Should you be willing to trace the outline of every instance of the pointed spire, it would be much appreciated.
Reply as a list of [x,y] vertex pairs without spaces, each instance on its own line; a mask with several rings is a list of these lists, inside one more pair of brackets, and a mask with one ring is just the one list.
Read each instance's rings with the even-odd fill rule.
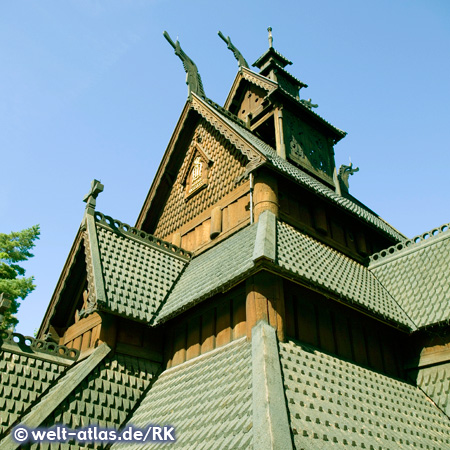
[[218,34],[221,39],[227,44],[228,49],[230,49],[233,53],[235,57],[238,62],[239,68],[246,67],[244,68],[249,68],[249,66],[247,62],[238,49],[233,45],[229,36],[227,37],[224,36],[220,30]]
[[99,194],[104,190],[104,185],[99,181],[95,179],[91,182],[91,188],[89,192],[85,196],[83,199],[84,202],[87,203],[86,208],[86,210],[90,210],[95,211],[96,203],[96,199]]
[[267,32],[268,30],[268,38],[269,44],[269,48],[273,48],[273,40],[272,31],[272,27],[268,27]]
[[166,39],[169,43],[174,49],[176,55],[181,59],[184,68],[187,75],[186,79],[186,83],[188,86],[188,95],[190,98],[191,92],[203,98],[207,97],[206,96],[203,87],[202,81],[196,65],[186,54],[181,48],[178,38],[174,44],[167,31],[164,31],[163,34]]

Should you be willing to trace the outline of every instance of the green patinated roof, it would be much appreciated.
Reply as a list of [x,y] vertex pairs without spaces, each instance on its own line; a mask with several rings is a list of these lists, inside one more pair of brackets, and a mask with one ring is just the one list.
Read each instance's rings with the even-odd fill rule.
[[[138,427],[145,427],[151,424],[174,426],[177,441],[169,447],[197,450],[224,449],[252,449],[252,388],[251,345],[243,338],[226,346],[163,372],[154,384],[129,422]],[[114,444],[113,449],[146,449],[160,448],[161,443],[133,444]]]
[[143,232],[139,231],[137,236],[123,230],[124,226],[119,221],[111,219],[109,223],[117,223],[114,228],[107,224],[107,217],[96,212],[97,226],[97,231],[102,271],[107,301],[102,307],[122,316],[141,321],[150,322],[163,301],[186,265],[190,254],[179,249],[181,253],[173,251],[171,245]]
[[240,277],[254,266],[252,258],[257,228],[256,224],[240,231],[234,235],[203,253],[192,259],[165,302],[158,316],[158,321],[163,321],[171,316],[184,310],[229,285],[235,280]]
[[[136,406],[158,370],[158,365],[151,363],[147,360],[118,354],[111,357],[107,357],[96,366],[89,374],[52,413],[41,426],[49,427],[56,423],[60,423],[72,428],[78,428],[92,424],[98,424],[104,427],[110,427],[118,428],[123,425],[132,410]],[[71,443],[71,450],[82,447]],[[73,369],[66,376],[69,380]],[[86,364],[89,360],[85,360],[79,364]]]
[[409,384],[383,375],[331,356],[304,345],[289,342],[280,344],[282,368],[288,409],[295,448],[309,450],[353,447],[371,449],[404,449],[408,448],[439,449],[450,448],[450,420],[425,395],[420,389]]
[[372,256],[369,268],[418,326],[421,327],[450,320],[450,233],[447,224],[415,238],[406,240]]
[[277,251],[278,257],[277,261],[280,267],[321,288],[333,292],[346,301],[360,306],[376,315],[382,316],[386,320],[404,325],[414,329],[415,325],[373,274],[364,266],[341,253],[317,241],[311,237],[282,222],[277,223]]
[[19,418],[23,415],[27,408],[34,404],[47,390],[64,372],[67,366],[56,362],[36,358],[34,354],[19,354],[2,349],[0,352],[0,439],[3,432]]
[[392,238],[402,241],[405,237],[394,228],[370,210],[366,209],[349,199],[341,196],[336,193],[331,189],[278,155],[275,150],[258,138],[250,131],[225,115],[218,109],[197,97],[196,98],[211,109],[217,114],[239,135],[255,148],[258,151],[267,158],[269,164],[273,167],[313,192],[341,207]]

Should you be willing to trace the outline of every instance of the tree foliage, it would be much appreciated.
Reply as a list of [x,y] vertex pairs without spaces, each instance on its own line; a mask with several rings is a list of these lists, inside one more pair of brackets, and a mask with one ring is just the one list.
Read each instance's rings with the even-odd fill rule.
[[11,302],[11,307],[4,314],[4,319],[0,327],[5,328],[14,327],[19,321],[13,316],[17,312],[19,305],[18,299],[23,299],[36,288],[33,282],[35,277],[24,277],[25,273],[25,269],[18,264],[34,256],[30,251],[35,245],[35,240],[39,238],[40,233],[39,224],[32,227],[18,232],[12,232],[9,234],[0,233],[0,296],[2,292],[4,297]]

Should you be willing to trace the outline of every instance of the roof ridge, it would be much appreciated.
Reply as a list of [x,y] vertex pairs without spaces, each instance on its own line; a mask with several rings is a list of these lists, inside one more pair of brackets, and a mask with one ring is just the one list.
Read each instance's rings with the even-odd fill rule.
[[23,335],[9,330],[0,330],[0,348],[13,352],[16,350],[29,356],[36,356],[37,353],[41,357],[55,357],[67,359],[72,361],[76,361],[80,355],[80,351],[74,348],[70,348],[63,345],[59,345],[54,342],[49,342],[32,337]]
[[450,233],[447,232],[450,230],[450,223],[446,223],[438,227],[409,239],[406,239],[400,242],[369,256],[369,266],[372,268],[402,256],[421,249],[425,246],[430,245],[442,239],[450,237]]
[[151,234],[113,218],[98,211],[95,211],[94,217],[96,222],[112,230],[134,239],[142,243],[166,252],[173,256],[177,256],[189,261],[192,256],[192,252],[186,250]]
[[293,75],[283,67],[281,65],[274,61],[274,65],[280,70],[287,75],[292,78],[299,83],[303,87],[307,88],[308,86],[307,84],[303,82],[299,79]]
[[202,99],[210,105],[217,109],[222,113],[225,115],[230,119],[234,121],[240,125],[244,127],[246,127],[246,123],[228,110],[207,97],[203,97]]

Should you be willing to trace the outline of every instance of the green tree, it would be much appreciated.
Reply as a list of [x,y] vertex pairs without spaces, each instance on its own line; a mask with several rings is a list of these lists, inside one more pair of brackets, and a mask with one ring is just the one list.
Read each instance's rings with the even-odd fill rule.
[[25,261],[34,256],[30,251],[35,245],[35,240],[39,238],[40,233],[39,224],[32,227],[18,232],[12,232],[9,234],[0,233],[0,296],[3,292],[4,297],[11,302],[11,306],[4,314],[3,322],[0,324],[0,328],[10,328],[15,326],[19,322],[13,315],[18,312],[19,304],[18,298],[23,299],[36,288],[33,282],[35,277],[24,277],[25,271],[18,263]]

